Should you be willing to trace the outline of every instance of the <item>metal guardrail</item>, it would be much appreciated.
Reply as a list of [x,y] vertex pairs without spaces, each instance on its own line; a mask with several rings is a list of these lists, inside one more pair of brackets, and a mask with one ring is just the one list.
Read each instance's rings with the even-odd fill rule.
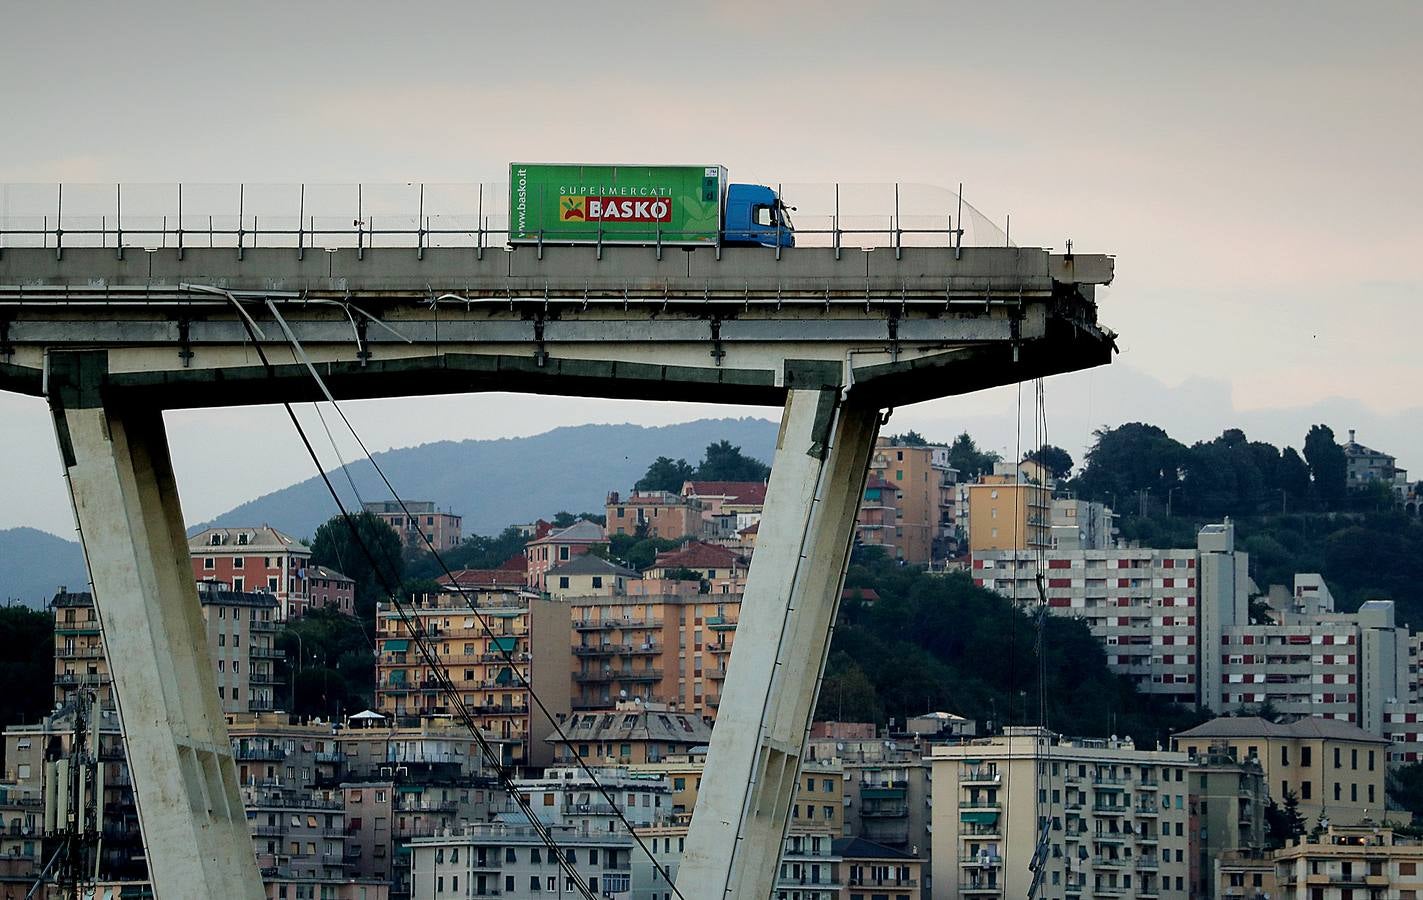
[[[430,247],[468,247],[479,253],[506,248],[509,237],[506,182],[452,184],[43,184],[0,183],[0,250],[24,247],[52,248],[60,258],[65,248],[90,247],[113,248],[121,259],[126,250],[232,247],[240,256],[248,248],[291,247],[301,257],[308,251],[407,247],[422,255]],[[777,185],[791,209],[797,245],[835,248],[1012,246],[1006,219],[1002,229],[953,190],[921,184],[818,183]],[[715,246],[718,236],[658,231],[650,237],[658,246],[696,239]],[[563,235],[545,230],[540,242],[558,243]]]

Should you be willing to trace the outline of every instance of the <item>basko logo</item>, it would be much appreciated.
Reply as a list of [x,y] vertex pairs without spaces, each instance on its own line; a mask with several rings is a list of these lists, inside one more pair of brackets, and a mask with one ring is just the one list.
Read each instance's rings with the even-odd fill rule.
[[606,196],[565,196],[560,197],[559,203],[560,221],[570,221],[671,222],[672,210],[670,200],[665,198],[635,199]]

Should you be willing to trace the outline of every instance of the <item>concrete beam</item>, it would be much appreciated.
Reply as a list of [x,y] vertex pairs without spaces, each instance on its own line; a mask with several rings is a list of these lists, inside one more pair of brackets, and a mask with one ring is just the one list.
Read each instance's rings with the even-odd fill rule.
[[110,408],[102,405],[103,352],[54,355],[49,375],[51,404],[112,676],[151,881],[157,897],[264,897],[207,645],[207,631],[196,592],[161,412],[151,407]]
[[807,736],[838,606],[857,512],[878,427],[879,410],[853,402],[844,403],[834,391],[793,390],[787,398],[758,538],[743,600],[730,663],[677,884],[686,900],[771,896]]

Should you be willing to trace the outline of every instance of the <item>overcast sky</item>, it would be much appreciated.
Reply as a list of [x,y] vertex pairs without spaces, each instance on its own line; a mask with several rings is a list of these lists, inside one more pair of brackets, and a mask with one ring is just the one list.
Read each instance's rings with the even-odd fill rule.
[[[1122,357],[1108,370],[1049,381],[1051,436],[1079,456],[1092,428],[1132,419],[1159,422],[1189,442],[1241,423],[1257,437],[1297,444],[1311,421],[1325,420],[1423,471],[1419,409],[1423,182],[1416,163],[1423,136],[1416,86],[1423,82],[1423,5],[1379,3],[1063,4],[829,3],[569,4],[393,4],[389,3],[6,4],[0,75],[7,87],[0,138],[0,182],[435,182],[500,180],[510,159],[725,163],[736,180],[769,182],[894,181],[954,185],[996,222],[1011,213],[1015,243],[1116,253],[1118,280],[1102,297],[1102,320],[1121,333]],[[453,400],[353,404],[373,447],[401,446],[448,437],[507,437],[585,421],[670,422],[712,414],[769,414],[766,410],[484,396]],[[186,516],[194,522],[310,474],[271,410],[182,413],[171,418]],[[0,394],[0,528],[27,524],[68,535],[72,527],[48,420],[36,402]],[[1015,392],[1009,389],[899,409],[891,425],[946,438],[967,425],[999,449],[1012,445]]]

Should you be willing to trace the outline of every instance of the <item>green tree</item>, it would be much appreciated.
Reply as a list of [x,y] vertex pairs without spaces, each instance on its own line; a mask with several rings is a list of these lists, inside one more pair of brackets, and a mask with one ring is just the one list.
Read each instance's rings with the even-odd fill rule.
[[892,435],[888,436],[887,440],[891,446],[925,446],[929,443],[921,434],[914,430],[910,430],[902,434]]
[[329,608],[319,608],[290,623],[277,635],[277,646],[286,653],[281,673],[287,682],[292,712],[299,715],[333,717],[371,706],[374,692],[374,654],[366,631],[356,619]]
[[[528,539],[518,529],[510,526],[496,536],[469,535],[458,547],[441,553],[440,557],[453,572],[462,568],[481,569],[496,568],[512,557],[523,555],[524,546]],[[406,563],[406,576],[411,579],[433,579],[445,574],[434,554],[421,554]]]
[[1119,510],[1132,508],[1140,495],[1148,495],[1163,503],[1172,489],[1180,486],[1190,453],[1186,447],[1158,427],[1142,423],[1128,423],[1113,429],[1102,429],[1094,433],[1095,439],[1076,484],[1080,495],[1087,499],[1115,503]]
[[982,474],[991,474],[996,463],[1001,462],[1001,456],[995,452],[980,450],[973,439],[966,431],[955,438],[949,448],[948,459],[950,467],[958,471],[961,481],[969,481]]
[[634,488],[640,491],[657,491],[680,492],[684,483],[694,478],[695,472],[692,466],[684,459],[674,460],[665,456],[659,456],[649,467],[644,476],[635,483]]
[[827,662],[826,672],[822,681],[817,705],[816,718],[823,721],[837,721],[881,723],[884,719],[874,685],[863,669],[847,654],[840,652],[832,655]]
[[[576,514],[565,511],[561,511],[554,516],[551,524],[558,528],[567,528],[581,520],[593,521],[600,525],[604,525],[606,521],[605,514],[584,513]],[[681,485],[677,485],[679,491]]]
[[399,535],[383,521],[367,510],[348,518],[335,516],[318,528],[311,545],[312,563],[336,569],[355,581],[355,612],[364,621],[373,621],[376,602],[403,583],[404,565]]
[[1315,494],[1326,509],[1337,510],[1343,508],[1347,489],[1346,478],[1347,463],[1343,448],[1337,443],[1333,432],[1327,425],[1319,424],[1311,427],[1306,437],[1304,445],[1304,458],[1308,463]]
[[1071,473],[1074,463],[1072,456],[1064,449],[1050,444],[1046,444],[1039,448],[1034,450],[1027,455],[1027,459],[1037,462],[1045,468],[1054,479],[1064,479]]
[[1386,793],[1391,804],[1408,811],[1416,818],[1423,815],[1423,763],[1410,763],[1389,768],[1386,778]]
[[1283,493],[1280,499],[1280,509],[1283,514],[1292,508],[1296,511],[1303,511],[1311,508],[1313,502],[1309,468],[1306,462],[1293,447],[1286,447],[1282,452],[1279,464],[1276,485]]
[[706,481],[733,481],[756,482],[764,481],[769,477],[770,469],[765,463],[743,454],[740,447],[731,445],[729,441],[723,440],[707,446],[704,458],[696,472],[696,479]]
[[[0,607],[0,683],[7,687],[0,695],[0,729],[15,725],[35,723],[51,710],[53,700],[54,662],[52,614],[17,605]],[[4,763],[4,747],[0,745],[0,764]]]
[[1299,799],[1295,792],[1286,788],[1283,807],[1271,799],[1265,811],[1265,817],[1267,829],[1267,842],[1271,848],[1276,849],[1283,847],[1294,839],[1304,835],[1307,825],[1299,809]]

